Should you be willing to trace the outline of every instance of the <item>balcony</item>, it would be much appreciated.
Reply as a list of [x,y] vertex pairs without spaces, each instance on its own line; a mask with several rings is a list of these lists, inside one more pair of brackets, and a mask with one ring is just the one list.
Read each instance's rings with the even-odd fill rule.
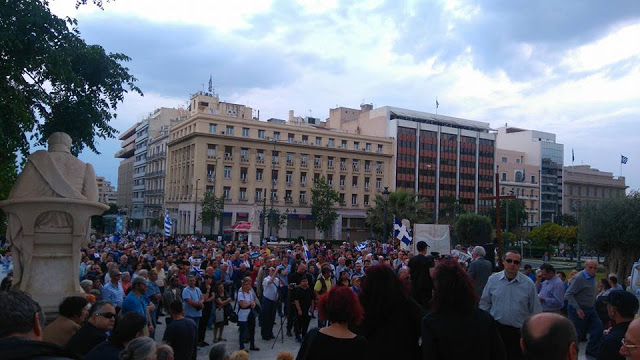
[[292,198],[290,197],[286,198],[288,197],[285,197],[285,203],[286,203],[288,204],[293,202]]
[[340,187],[341,190],[345,190],[345,185],[343,184],[341,184]]
[[317,169],[321,169],[322,165],[321,167],[321,164],[314,164],[314,168]]
[[346,166],[340,166],[340,171],[342,172],[346,172],[347,170]]
[[353,166],[353,172],[358,172],[359,171],[359,167],[357,166]]
[[249,158],[247,157],[241,157],[240,161],[243,163],[247,163],[249,162]]
[[300,186],[301,184],[301,187],[306,187],[306,182],[301,182]]
[[256,164],[264,165],[264,159],[257,158],[259,159],[256,160]]
[[376,169],[376,173],[381,175],[382,173],[383,175],[383,169],[379,168],[380,169]]
[[149,156],[147,156],[147,161],[150,161],[158,158],[162,158],[166,157],[166,153],[164,150],[163,152],[159,152],[151,155]]
[[367,173],[371,173],[371,168],[369,167],[365,167],[364,172]]
[[360,206],[356,203],[352,203],[352,205],[351,203],[352,207],[356,207]]
[[294,162],[293,161],[289,161],[289,159],[286,163],[286,166],[292,167],[294,166]]
[[370,187],[367,185],[366,184],[364,188],[365,192],[369,192],[370,191]]
[[299,200],[300,204],[306,204],[307,202],[306,198],[302,198]]
[[240,202],[247,202],[248,200],[246,196],[244,197],[241,196],[239,199]]
[[241,183],[245,184],[246,182],[247,184],[247,180],[246,173],[244,177],[243,178],[241,174],[241,180],[240,178]]
[[306,163],[301,163],[300,166],[302,168],[307,168],[307,163],[305,162]]
[[327,168],[329,170],[334,170],[334,166],[332,165],[328,165]]
[[291,181],[287,181],[286,184],[289,188],[290,187],[292,186],[292,182]]
[[369,202],[367,201],[366,200],[363,204],[365,207],[370,206]]
[[228,153],[224,155],[224,160],[227,161],[233,161],[233,154],[228,154]]
[[211,174],[207,174],[207,181],[213,183],[215,182],[215,173],[209,173]]

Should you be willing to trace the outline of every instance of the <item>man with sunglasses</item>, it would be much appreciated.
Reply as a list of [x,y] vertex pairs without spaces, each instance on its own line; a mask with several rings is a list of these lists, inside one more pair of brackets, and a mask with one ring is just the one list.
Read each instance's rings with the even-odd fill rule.
[[605,332],[599,354],[598,360],[624,360],[623,356],[619,355],[621,341],[627,331],[630,324],[633,320],[639,308],[639,302],[635,295],[624,290],[612,290],[607,296],[605,300],[607,307],[608,316],[615,324]]
[[530,316],[542,312],[541,306],[534,283],[525,275],[520,272],[521,256],[517,251],[508,251],[503,261],[504,270],[490,276],[484,289],[479,304],[479,308],[490,313],[497,322],[499,331],[503,341],[509,360],[519,359],[523,357],[520,345],[521,334],[520,330],[526,319]]
[[93,305],[89,313],[87,322],[77,331],[69,341],[66,348],[78,358],[84,358],[90,350],[107,339],[107,332],[113,330],[116,318],[116,309],[111,303],[104,301],[100,301]]

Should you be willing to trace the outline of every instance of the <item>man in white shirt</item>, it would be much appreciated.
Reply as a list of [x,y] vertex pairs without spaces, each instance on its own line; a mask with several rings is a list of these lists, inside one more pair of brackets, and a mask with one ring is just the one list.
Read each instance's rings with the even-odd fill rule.
[[276,338],[273,334],[273,328],[275,320],[276,308],[276,302],[278,299],[278,292],[280,285],[280,280],[276,272],[275,267],[271,266],[268,271],[269,275],[265,277],[262,283],[261,316],[262,317],[261,324],[261,335],[264,340],[270,340]]

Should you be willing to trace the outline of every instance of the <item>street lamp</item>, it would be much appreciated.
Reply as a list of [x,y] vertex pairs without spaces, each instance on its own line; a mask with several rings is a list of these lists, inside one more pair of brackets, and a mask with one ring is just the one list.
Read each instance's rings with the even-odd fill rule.
[[194,214],[193,233],[195,237],[196,232],[196,228],[197,210],[197,195],[198,183],[200,180],[201,179],[196,179],[195,189],[194,194]]
[[222,194],[221,197],[220,218],[219,223],[219,236],[221,240],[224,240],[223,227],[224,206],[224,204],[226,195],[223,188]]
[[386,242],[387,234],[387,203],[389,198],[390,192],[388,191],[388,187],[384,187],[384,191],[381,193],[381,197],[383,201],[384,205],[384,211],[383,238],[383,242]]
[[275,138],[266,138],[273,142],[272,162],[271,173],[272,173],[271,178],[271,187],[270,200],[269,223],[269,237],[271,240],[272,234],[272,227],[274,211],[273,204],[274,200],[274,196],[273,191],[276,180],[274,177],[274,171],[276,163],[275,158],[276,160],[276,143],[277,139]]

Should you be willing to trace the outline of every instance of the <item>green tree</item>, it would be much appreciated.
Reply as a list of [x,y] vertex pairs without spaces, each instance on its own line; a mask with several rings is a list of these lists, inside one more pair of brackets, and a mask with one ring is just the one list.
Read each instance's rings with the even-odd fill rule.
[[632,194],[627,197],[588,203],[580,209],[579,218],[578,237],[581,243],[596,250],[605,255],[605,264],[608,268],[607,272],[615,272],[620,279],[625,279],[631,272],[632,264],[640,258],[640,195]]
[[282,214],[279,209],[273,208],[275,209],[267,209],[268,228],[272,230],[272,232],[274,228],[276,235],[284,225],[288,217],[287,213],[282,212]]
[[457,237],[459,243],[463,245],[482,245],[491,241],[492,229],[490,218],[473,213],[465,213],[459,216],[455,224],[455,230]]
[[562,226],[552,222],[547,222],[538,227],[534,228],[529,234],[529,238],[534,246],[545,247],[547,250],[551,247],[556,247],[561,243],[570,247],[573,247],[576,241],[577,227],[575,226]]
[[[526,206],[524,200],[518,199],[513,200],[503,200],[501,203],[501,230],[506,231],[513,232],[521,226],[525,224],[527,219]],[[490,210],[489,215],[493,224],[496,224],[496,209],[495,207]],[[508,219],[509,225],[507,230],[507,208],[508,206],[509,214]]]
[[562,214],[556,218],[556,223],[563,226],[574,226],[578,225],[578,223],[577,219],[574,215],[570,214]]
[[206,191],[203,199],[201,202],[201,211],[198,216],[199,220],[204,223],[208,223],[210,226],[210,236],[213,235],[215,220],[219,218],[221,214],[222,206],[222,197],[218,198],[210,191]]
[[[41,146],[52,132],[63,131],[68,133],[73,140],[72,152],[77,155],[85,146],[97,153],[95,138],[113,138],[117,132],[108,122],[116,116],[117,105],[121,102],[128,91],[143,94],[135,84],[137,80],[122,63],[131,60],[126,55],[118,53],[107,53],[100,45],[89,45],[80,36],[75,18],[61,19],[51,13],[47,1],[37,0],[5,0],[0,7],[0,75],[3,80],[0,85],[0,178],[11,181],[2,185],[11,188],[17,170],[15,166],[16,151],[26,158],[30,149],[30,141]],[[0,200],[6,198],[6,192],[0,190]],[[101,0],[96,0],[97,5],[101,6]],[[78,5],[87,1],[79,1]]]
[[104,227],[105,229],[103,216],[106,215],[117,214],[118,212],[118,208],[116,204],[114,203],[109,203],[109,209],[106,211],[101,215],[96,215],[91,217],[91,227],[100,233],[104,233]]
[[321,231],[326,239],[328,239],[333,225],[338,218],[338,214],[335,210],[335,204],[341,204],[342,202],[338,193],[333,188],[328,185],[324,178],[320,178],[315,180],[314,181],[314,186],[311,190],[311,212],[315,220],[316,228]]
[[438,213],[438,224],[447,224],[454,225],[459,216],[466,212],[463,208],[458,199],[453,196],[449,195],[450,196],[443,196],[440,200],[440,210]]
[[431,221],[427,211],[424,207],[422,198],[417,198],[414,194],[401,190],[390,192],[387,204],[387,234],[383,234],[384,228],[384,209],[385,203],[380,194],[377,194],[375,198],[375,206],[370,208],[366,212],[366,216],[365,223],[372,228],[375,233],[380,234],[382,238],[388,238],[393,229],[393,218],[409,220],[411,224],[418,223],[426,223]]

